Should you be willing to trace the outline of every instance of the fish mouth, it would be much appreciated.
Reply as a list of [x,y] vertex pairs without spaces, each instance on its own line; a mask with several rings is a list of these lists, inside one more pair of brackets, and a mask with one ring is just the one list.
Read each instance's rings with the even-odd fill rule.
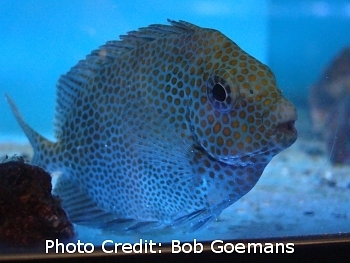
[[[268,156],[270,155],[271,157],[275,155],[283,149],[288,147],[296,141],[298,135],[297,130],[295,127],[295,123],[296,119],[292,119],[285,121],[278,124],[273,132],[268,134],[274,137],[278,142],[274,147],[268,148],[264,150],[260,150],[241,156],[223,157],[217,158],[222,162],[227,164],[234,165],[245,166],[250,164],[254,164],[250,159],[251,157]],[[244,161],[242,160],[247,159]]]
[[282,133],[293,137],[296,136],[297,136],[297,131],[295,127],[295,120],[289,120],[284,122],[283,122],[277,125],[274,132],[271,135],[278,133]]

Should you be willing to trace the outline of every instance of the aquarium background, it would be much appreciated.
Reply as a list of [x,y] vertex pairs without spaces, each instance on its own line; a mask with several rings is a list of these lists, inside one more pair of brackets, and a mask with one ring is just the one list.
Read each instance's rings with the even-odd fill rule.
[[[55,107],[55,85],[60,75],[64,74],[79,61],[92,51],[109,40],[116,40],[121,35],[129,31],[155,23],[167,23],[166,19],[183,20],[205,27],[217,29],[234,41],[244,50],[269,66],[276,75],[277,81],[285,96],[294,102],[302,116],[297,124],[301,135],[307,135],[311,128],[308,112],[308,97],[310,85],[315,82],[331,59],[346,45],[350,45],[350,1],[304,1],[251,0],[191,1],[184,0],[156,1],[136,1],[88,0],[84,1],[2,0],[0,4],[0,47],[2,51],[0,58],[0,142],[26,143],[27,140],[12,114],[4,96],[5,92],[13,98],[25,119],[34,129],[49,138],[53,138],[53,119]],[[319,157],[311,156],[302,151],[304,144],[299,138],[296,145],[278,155],[265,171],[258,185],[239,203],[224,211],[221,217],[215,223],[216,227],[221,222],[234,222],[235,226],[226,231],[222,229],[210,235],[206,232],[197,233],[196,237],[205,240],[219,236],[225,238],[246,238],[285,235],[304,235],[328,233],[349,232],[350,228],[348,222],[350,215],[346,206],[349,202],[349,169],[347,165],[334,169],[328,162],[327,156]],[[79,237],[86,240],[93,238],[98,243],[106,237],[99,232],[81,227]],[[322,182],[322,178],[331,178],[337,172],[343,180],[339,188],[328,188]],[[137,241],[140,236],[131,236],[129,240]],[[164,241],[169,240],[169,236],[163,236],[158,239]],[[276,203],[285,210],[274,209]],[[328,199],[320,203],[320,195]],[[270,217],[275,220],[272,228]],[[255,217],[253,212],[260,216]]]

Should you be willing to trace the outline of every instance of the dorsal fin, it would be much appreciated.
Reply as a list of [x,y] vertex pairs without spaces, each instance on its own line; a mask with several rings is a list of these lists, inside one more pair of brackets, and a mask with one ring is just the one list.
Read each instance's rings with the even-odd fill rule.
[[133,31],[129,32],[125,35],[120,36],[121,40],[109,41],[98,49],[93,51],[83,60],[79,61],[77,65],[72,68],[67,74],[61,76],[57,84],[57,90],[56,109],[54,125],[55,127],[55,135],[57,139],[60,139],[62,135],[62,131],[68,117],[69,113],[74,106],[74,102],[80,91],[84,89],[90,77],[97,73],[100,66],[115,60],[119,55],[132,50],[146,43],[166,35],[188,33],[192,33],[199,28],[198,27],[187,22],[181,21],[177,22],[168,19],[171,25],[166,25],[154,24],[147,27],[141,28],[137,31]]

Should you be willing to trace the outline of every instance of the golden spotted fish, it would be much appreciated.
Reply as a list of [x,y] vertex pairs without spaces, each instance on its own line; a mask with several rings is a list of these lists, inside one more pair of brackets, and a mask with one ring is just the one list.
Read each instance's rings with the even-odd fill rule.
[[199,27],[186,21],[170,21],[170,25],[155,24],[121,36],[120,40],[108,42],[82,60],[58,80],[55,125],[56,142],[50,142],[25,123],[12,100],[7,96],[13,112],[34,149],[33,163],[51,172],[61,172],[53,192],[61,197],[63,206],[74,223],[106,229],[133,230],[171,227],[192,230],[198,229],[215,218],[226,208],[250,191],[258,181],[265,167],[276,154],[293,144],[298,135],[293,123],[297,118],[296,110],[292,103],[283,97],[281,90],[277,87],[274,75],[269,68],[245,52],[234,42],[217,30]]

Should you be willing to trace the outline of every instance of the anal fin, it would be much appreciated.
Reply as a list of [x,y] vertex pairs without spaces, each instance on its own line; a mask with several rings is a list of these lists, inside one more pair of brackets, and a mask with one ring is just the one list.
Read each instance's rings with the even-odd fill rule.
[[127,229],[138,222],[134,219],[124,218],[120,218],[112,213],[100,208],[96,202],[88,196],[86,192],[78,187],[78,185],[62,174],[58,179],[56,184],[53,190],[53,194],[58,195],[62,201],[62,206],[68,215],[70,219],[73,223],[79,224],[96,228],[107,229]]

